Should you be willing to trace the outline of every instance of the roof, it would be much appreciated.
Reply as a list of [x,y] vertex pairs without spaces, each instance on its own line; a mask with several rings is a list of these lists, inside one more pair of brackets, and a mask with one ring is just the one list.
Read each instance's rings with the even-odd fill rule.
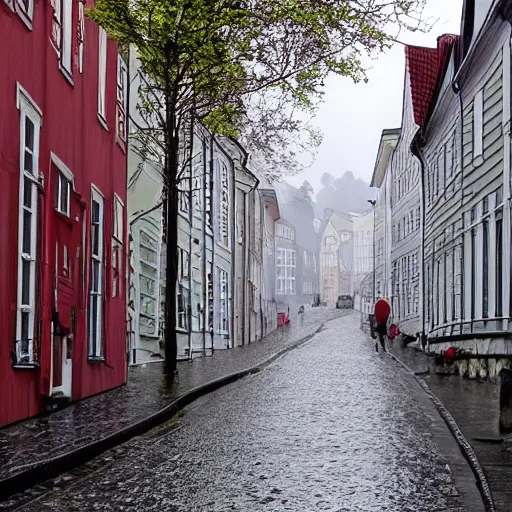
[[370,185],[372,187],[380,188],[385,176],[385,171],[388,164],[389,158],[399,139],[401,131],[398,127],[397,129],[384,129],[382,133],[375,164],[374,171]]
[[428,48],[408,45],[405,49],[406,57],[406,65],[410,80],[411,93],[415,123],[420,127],[424,127],[427,123],[434,97],[438,87],[438,83],[441,77],[443,77],[450,57],[452,48],[459,41],[459,36],[450,34],[446,34],[439,37],[437,43],[437,48]]

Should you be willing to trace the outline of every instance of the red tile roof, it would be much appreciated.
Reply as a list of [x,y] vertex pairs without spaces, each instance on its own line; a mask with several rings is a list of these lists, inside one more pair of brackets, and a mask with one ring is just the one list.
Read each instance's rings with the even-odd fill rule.
[[438,44],[437,48],[429,48],[414,46],[406,46],[405,50],[406,56],[406,64],[410,79],[410,84],[414,114],[415,123],[420,127],[424,127],[431,111],[431,104],[435,99],[447,68],[452,49],[459,39],[459,36],[448,34],[438,37]]

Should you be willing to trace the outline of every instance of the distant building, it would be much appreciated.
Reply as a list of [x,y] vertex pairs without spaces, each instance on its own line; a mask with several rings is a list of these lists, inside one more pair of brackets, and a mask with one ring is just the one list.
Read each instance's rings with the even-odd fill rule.
[[286,183],[278,183],[276,189],[281,217],[276,224],[276,236],[275,240],[276,254],[276,301],[290,308],[291,314],[295,314],[300,307],[312,304],[315,294],[319,294],[319,268],[317,235],[314,223],[314,214],[312,202],[298,189]]
[[370,186],[375,187],[378,191],[375,208],[375,299],[386,298],[391,302],[392,291],[391,270],[391,252],[392,230],[391,208],[392,176],[391,169],[392,155],[400,135],[400,129],[385,129],[382,133],[373,175]]
[[353,297],[354,292],[353,269],[354,250],[353,241],[353,220],[349,215],[338,213],[332,210],[326,210],[319,232],[320,252],[320,288],[321,300],[331,307],[335,306],[339,295],[349,295]]
[[354,298],[353,299],[354,309],[368,314],[372,312],[373,292],[373,275],[374,229],[374,211],[372,209],[363,214],[352,214],[353,222],[353,246],[354,250],[353,287]]

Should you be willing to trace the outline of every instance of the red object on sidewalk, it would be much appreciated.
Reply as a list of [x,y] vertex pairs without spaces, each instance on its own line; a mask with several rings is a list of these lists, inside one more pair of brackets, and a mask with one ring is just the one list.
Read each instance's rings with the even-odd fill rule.
[[278,326],[280,327],[284,325],[286,325],[290,323],[290,321],[289,317],[287,313],[279,313],[278,316]]
[[394,324],[393,323],[390,327],[389,332],[389,339],[392,340],[396,338],[400,333],[399,328]]

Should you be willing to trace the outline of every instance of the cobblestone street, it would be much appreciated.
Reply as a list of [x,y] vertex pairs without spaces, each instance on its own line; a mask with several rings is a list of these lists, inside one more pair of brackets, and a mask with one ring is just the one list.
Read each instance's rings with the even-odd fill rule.
[[332,321],[307,344],[286,354],[261,372],[204,397],[186,409],[183,417],[126,444],[121,455],[106,456],[103,469],[82,478],[69,477],[70,483],[27,505],[24,510],[38,512],[92,510],[119,511],[152,510],[176,512],[197,511],[309,511],[475,512],[483,510],[474,479],[457,446],[431,402],[412,377],[385,354],[376,354],[373,343],[359,330],[359,315],[354,314]]

